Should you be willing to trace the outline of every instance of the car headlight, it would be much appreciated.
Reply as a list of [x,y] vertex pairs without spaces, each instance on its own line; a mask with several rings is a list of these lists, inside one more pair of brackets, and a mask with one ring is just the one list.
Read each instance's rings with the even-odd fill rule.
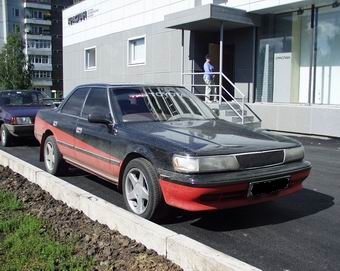
[[284,150],[285,154],[285,157],[284,162],[286,163],[301,160],[304,158],[304,148],[305,147],[302,146],[298,147],[287,149]]
[[235,170],[239,169],[239,164],[235,156],[231,155],[212,156],[192,157],[188,156],[174,155],[173,158],[173,164],[175,171],[187,173],[207,172],[218,171],[228,171]]
[[21,125],[32,124],[31,118],[29,117],[15,117],[15,124]]
[[175,155],[173,157],[173,164],[175,171],[184,172],[199,172],[199,163],[198,158],[194,158],[189,156],[185,156]]

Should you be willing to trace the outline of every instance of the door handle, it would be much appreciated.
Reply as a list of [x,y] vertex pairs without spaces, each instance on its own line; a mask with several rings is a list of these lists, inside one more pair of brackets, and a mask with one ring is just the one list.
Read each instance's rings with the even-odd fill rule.
[[76,127],[76,132],[77,134],[81,134],[82,132],[82,128],[80,127]]

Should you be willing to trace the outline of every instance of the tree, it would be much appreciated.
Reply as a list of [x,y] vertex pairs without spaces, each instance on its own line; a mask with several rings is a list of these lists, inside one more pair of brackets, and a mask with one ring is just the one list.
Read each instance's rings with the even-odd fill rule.
[[19,33],[13,33],[8,36],[7,41],[0,53],[0,89],[29,89],[31,86],[31,78],[32,66],[27,60],[23,51],[24,47],[23,41]]

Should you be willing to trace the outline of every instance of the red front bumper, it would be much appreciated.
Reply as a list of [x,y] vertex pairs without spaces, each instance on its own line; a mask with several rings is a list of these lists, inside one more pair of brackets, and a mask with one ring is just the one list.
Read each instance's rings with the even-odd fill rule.
[[223,186],[202,188],[200,187],[187,186],[164,180],[159,180],[165,201],[169,205],[182,209],[190,211],[204,211],[224,209],[259,203],[273,200],[277,198],[291,194],[302,189],[302,182],[310,174],[310,169],[308,169],[291,175],[289,182],[288,188],[279,192],[259,197],[247,197],[248,192],[249,182],[244,182],[237,184],[232,184]]

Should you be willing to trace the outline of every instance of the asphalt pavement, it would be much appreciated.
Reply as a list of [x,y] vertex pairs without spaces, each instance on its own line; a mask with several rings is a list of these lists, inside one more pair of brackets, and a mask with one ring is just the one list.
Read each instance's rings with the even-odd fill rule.
[[[225,253],[264,270],[283,270],[287,271],[300,270],[318,270],[336,271],[340,270],[340,139],[325,139],[299,137],[298,139],[304,143],[307,160],[312,162],[313,168],[310,176],[305,182],[305,188],[300,192],[273,202],[209,213],[195,214],[174,210],[168,220],[163,223],[165,227],[190,237]],[[62,179],[98,196],[120,207],[124,207],[123,199],[114,186],[82,171],[72,168]],[[16,146],[1,149],[30,163],[44,169],[43,163],[39,162],[39,147],[31,140],[19,141]]]

